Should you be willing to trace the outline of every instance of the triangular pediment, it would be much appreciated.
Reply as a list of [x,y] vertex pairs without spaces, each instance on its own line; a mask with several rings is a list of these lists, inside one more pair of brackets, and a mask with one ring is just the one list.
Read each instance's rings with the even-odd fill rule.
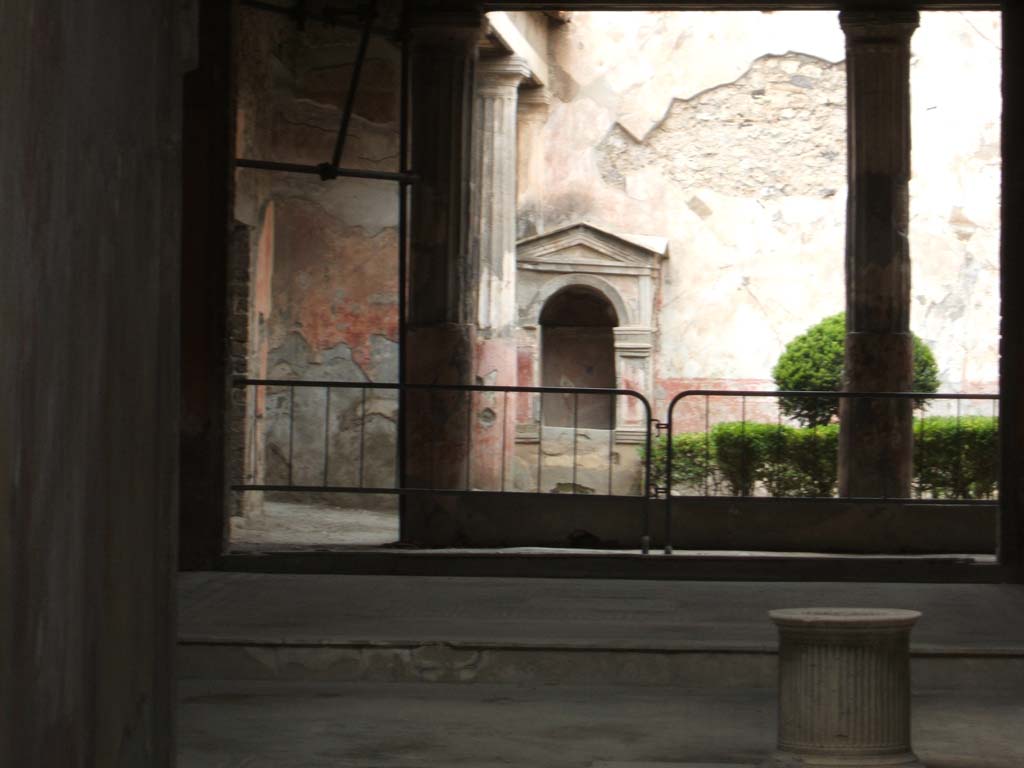
[[577,223],[543,234],[520,240],[517,244],[517,261],[522,265],[576,267],[613,267],[658,268],[660,259],[667,255],[667,240],[662,238],[615,233],[587,223]]

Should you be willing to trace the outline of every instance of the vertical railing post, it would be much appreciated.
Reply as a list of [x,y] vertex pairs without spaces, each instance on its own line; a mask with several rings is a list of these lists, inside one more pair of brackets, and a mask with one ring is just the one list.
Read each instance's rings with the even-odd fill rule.
[[673,550],[672,545],[672,492],[674,460],[673,453],[673,419],[675,406],[680,396],[670,400],[666,421],[666,456],[665,479],[665,493],[666,497],[664,509],[664,537],[663,548],[664,554],[671,555]]
[[465,419],[465,465],[465,469],[464,490],[470,490],[472,486],[471,472],[472,458],[472,416],[474,392],[470,391],[465,393],[466,410]]
[[651,515],[650,511],[653,500],[657,498],[657,484],[652,479],[651,473],[652,459],[652,431],[655,425],[655,420],[647,404],[645,403],[646,420],[645,443],[645,455],[643,484],[644,492],[644,519],[643,532],[641,538],[641,551],[643,555],[648,555],[650,551]]
[[291,385],[290,389],[289,424],[289,441],[288,464],[288,486],[293,485],[293,454],[294,432],[294,409],[295,387]]
[[578,393],[573,392],[573,448],[572,471],[572,495],[576,495],[577,491],[577,470],[578,448]]
[[500,481],[500,491],[505,492],[505,484],[506,465],[508,461],[507,438],[507,431],[509,418],[508,405],[508,399],[509,391],[505,390],[503,398],[501,438],[501,458]]
[[704,417],[705,454],[704,469],[704,482],[705,496],[710,495],[711,457],[711,442],[710,419],[710,397],[706,394],[704,397],[705,410]]
[[916,488],[916,497],[920,500],[923,496],[923,470],[926,466],[926,445],[924,436],[925,428],[925,424],[924,411],[922,406],[918,420],[917,436],[913,451],[913,469],[912,474]]
[[[409,184],[403,179],[398,186],[398,287],[398,405],[396,424],[396,470],[395,485],[397,489],[404,490],[407,483],[406,474],[406,426],[407,400],[404,386],[407,381],[407,272]],[[408,119],[410,70],[409,37],[405,3],[403,6],[400,27],[399,139],[399,171],[406,174],[409,170],[409,130]],[[399,493],[399,540],[403,542],[407,530],[405,493]]]
[[358,484],[360,488],[364,487],[365,446],[366,420],[366,387],[361,389],[361,401],[360,436],[359,471]]
[[543,443],[543,432],[544,422],[543,418],[544,404],[544,395],[542,392],[538,397],[539,406],[537,427],[538,431],[537,468],[537,493],[541,493],[542,485],[542,477],[543,455],[542,451]]
[[[613,468],[614,454],[615,420],[614,416],[609,426],[608,447],[608,495],[613,495]],[[611,394],[611,410],[613,414],[616,412],[616,407],[615,396]],[[647,488],[646,484],[642,487]]]
[[753,496],[753,473],[750,466],[750,448],[746,439],[746,396],[741,396],[741,469],[740,474],[743,484],[742,491],[746,491],[742,495]]
[[962,428],[961,417],[961,402],[958,398],[956,405],[957,405],[955,438],[956,449],[956,462],[954,487],[957,494],[966,497],[966,489],[963,476],[963,441],[961,432]]
[[328,473],[329,467],[328,463],[329,457],[330,409],[331,387],[327,386],[325,388],[324,440],[323,484],[323,486],[329,485],[328,480]]

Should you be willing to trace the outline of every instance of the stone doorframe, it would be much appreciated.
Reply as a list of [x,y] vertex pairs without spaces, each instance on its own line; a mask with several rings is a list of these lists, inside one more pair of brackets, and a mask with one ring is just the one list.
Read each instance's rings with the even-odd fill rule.
[[[667,239],[612,232],[583,221],[517,242],[516,296],[518,320],[519,385],[536,386],[540,384],[540,314],[547,300],[563,289],[572,286],[587,287],[601,294],[614,308],[618,321],[614,334],[616,387],[635,390],[651,400],[653,394],[654,344],[656,329],[655,305],[659,288],[660,263],[667,255]],[[635,399],[622,398],[616,409],[616,443],[640,443],[646,432],[645,415]]]

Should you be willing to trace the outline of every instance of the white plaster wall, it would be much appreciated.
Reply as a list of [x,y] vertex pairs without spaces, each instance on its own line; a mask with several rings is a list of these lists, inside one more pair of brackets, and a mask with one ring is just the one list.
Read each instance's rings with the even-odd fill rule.
[[912,41],[912,118],[911,247],[913,260],[911,325],[933,348],[945,387],[954,391],[996,391],[998,376],[999,302],[999,250],[1001,30],[999,13],[926,13]]
[[[717,13],[574,13],[569,24],[551,28],[550,49],[552,104],[537,150],[544,152],[544,174],[520,194],[519,235],[537,234],[583,219],[614,231],[669,237],[671,255],[663,267],[656,372],[659,396],[687,386],[771,386],[771,368],[787,341],[823,317],[842,309],[845,196],[844,40],[835,12]],[[991,389],[997,372],[999,40],[998,14],[926,14],[914,44],[914,161],[912,247],[914,259],[913,327],[936,350],[946,389]],[[665,144],[645,162],[625,163],[625,173],[609,173],[609,151],[656,145]],[[820,161],[820,152],[829,147],[840,154],[834,162]],[[830,184],[800,183],[809,174],[832,179]],[[765,100],[778,107],[776,117],[766,115]],[[795,149],[778,138],[790,131]]]

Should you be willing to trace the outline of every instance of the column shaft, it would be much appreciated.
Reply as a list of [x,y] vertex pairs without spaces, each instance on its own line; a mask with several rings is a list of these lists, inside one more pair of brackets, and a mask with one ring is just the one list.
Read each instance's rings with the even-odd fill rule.
[[516,55],[481,60],[478,70],[474,115],[473,172],[471,225],[474,236],[473,260],[478,286],[476,321],[480,330],[492,336],[509,336],[515,324],[515,241],[517,148],[516,139],[518,86],[530,72],[524,60]]
[[[472,274],[469,259],[470,140],[474,73],[482,19],[479,13],[425,12],[411,22],[411,133],[412,166],[418,177],[411,194],[406,348],[407,382],[415,384],[472,384],[475,337]],[[464,393],[411,392],[406,395],[406,484],[411,487],[460,490],[468,485],[468,396]]]
[[[530,73],[525,61],[516,55],[482,58],[478,66],[474,101],[470,215],[472,282],[475,287],[477,344],[475,352],[477,381],[483,384],[516,385],[516,353],[514,335],[516,316],[515,286],[516,144],[517,97],[519,85]],[[502,482],[502,468],[514,444],[514,414],[505,397],[496,393],[478,393],[474,398],[472,487],[500,491]]]
[[[913,382],[912,338],[909,328],[911,266],[908,240],[910,156],[910,38],[919,21],[917,12],[850,12],[839,15],[847,40],[848,144],[848,198],[846,258],[846,337],[844,384],[845,391],[911,391]],[[878,497],[909,497],[912,469],[912,403],[908,400],[843,399],[840,407],[839,495]]]

